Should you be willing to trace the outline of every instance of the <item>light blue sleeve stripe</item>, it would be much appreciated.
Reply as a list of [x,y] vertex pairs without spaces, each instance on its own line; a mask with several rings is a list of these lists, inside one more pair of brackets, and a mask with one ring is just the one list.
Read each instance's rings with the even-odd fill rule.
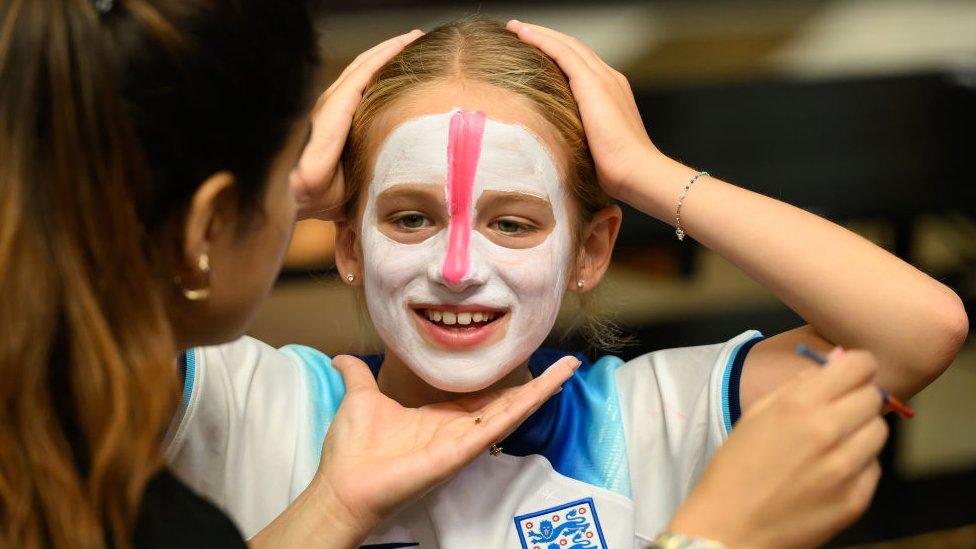
[[731,414],[729,396],[729,389],[730,379],[734,363],[743,345],[755,339],[764,338],[760,332],[754,330],[749,332],[750,336],[740,341],[729,355],[724,370],[722,382],[722,393],[721,391],[722,403],[723,420],[726,430],[726,434],[730,434],[732,429]]
[[182,408],[185,411],[191,399],[196,372],[195,349],[190,349],[185,352],[185,360],[186,368],[184,378],[184,384],[182,398]]
[[304,367],[308,390],[308,401],[311,407],[308,419],[311,431],[310,436],[311,451],[317,456],[320,454],[323,441],[340,405],[345,393],[345,386],[340,373],[332,366],[330,357],[312,348],[300,345],[289,345],[280,349],[295,356]]
[[[627,449],[615,372],[624,362],[617,357],[605,356],[593,363],[584,363],[563,386],[553,405],[544,409],[554,413],[533,415],[523,425],[525,436],[530,438],[533,431],[541,433],[552,432],[545,444],[543,454],[557,472],[565,476],[618,493],[628,498],[632,498]],[[530,455],[525,452],[514,455]]]
[[624,364],[623,360],[614,356],[604,356],[597,360],[584,374],[587,386],[594,389],[603,398],[592,401],[589,409],[592,413],[587,422],[589,428],[585,429],[586,445],[597,457],[594,464],[600,481],[598,485],[603,486],[628,498],[632,498],[632,494],[626,440],[623,424],[623,413],[619,399],[619,391],[616,380],[616,370]]

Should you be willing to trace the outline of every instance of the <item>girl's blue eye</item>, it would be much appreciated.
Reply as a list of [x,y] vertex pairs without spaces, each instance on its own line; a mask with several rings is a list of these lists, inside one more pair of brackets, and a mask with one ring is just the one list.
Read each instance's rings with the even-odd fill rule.
[[521,235],[532,231],[535,229],[531,225],[510,219],[501,218],[496,220],[491,224],[494,229],[506,235]]
[[430,220],[422,214],[415,212],[408,212],[396,217],[393,221],[399,228],[407,230],[418,230],[430,226],[431,224]]

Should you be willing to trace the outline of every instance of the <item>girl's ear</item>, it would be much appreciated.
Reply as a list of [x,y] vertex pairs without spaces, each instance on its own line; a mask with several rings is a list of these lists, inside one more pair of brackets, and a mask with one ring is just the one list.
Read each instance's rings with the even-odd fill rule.
[[352,285],[362,284],[362,262],[361,247],[358,240],[358,235],[348,221],[336,222],[336,237],[335,256],[336,264],[339,275],[342,280]]
[[610,263],[615,242],[617,238],[622,218],[622,210],[616,205],[610,205],[597,212],[584,229],[579,252],[579,260],[577,264],[576,278],[569,281],[569,290],[585,292],[589,291],[601,281]]

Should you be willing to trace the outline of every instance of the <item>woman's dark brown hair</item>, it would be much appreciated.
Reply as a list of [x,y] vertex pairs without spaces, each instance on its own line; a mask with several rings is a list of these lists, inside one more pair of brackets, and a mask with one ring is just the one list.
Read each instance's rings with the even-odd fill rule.
[[115,0],[104,14],[95,10],[93,0],[0,0],[0,547],[88,547],[129,545],[144,485],[161,465],[161,443],[178,395],[174,343],[166,304],[172,288],[172,255],[180,236],[173,231],[196,187],[209,176],[223,169],[234,173],[239,206],[249,213],[261,210],[269,165],[307,104],[307,92],[315,62],[315,39],[307,3],[297,0]]

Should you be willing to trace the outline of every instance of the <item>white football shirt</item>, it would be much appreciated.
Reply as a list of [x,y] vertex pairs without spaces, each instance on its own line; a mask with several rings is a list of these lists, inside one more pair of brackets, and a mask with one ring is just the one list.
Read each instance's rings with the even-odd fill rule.
[[[364,546],[444,548],[496,547],[534,549],[633,547],[651,540],[667,523],[737,419],[739,379],[747,351],[763,336],[750,330],[724,343],[651,352],[628,362],[610,356],[584,363],[558,393],[502,443],[503,454],[479,456],[455,476],[377,528]],[[190,350],[185,357],[184,405],[168,436],[167,458],[177,476],[228,513],[246,536],[251,537],[270,522],[310,483],[318,464],[322,442],[344,394],[344,383],[326,355],[305,346],[288,346],[278,350],[246,336],[230,344]],[[529,362],[534,376],[565,353],[540,349]],[[375,372],[382,357],[365,357]]]

